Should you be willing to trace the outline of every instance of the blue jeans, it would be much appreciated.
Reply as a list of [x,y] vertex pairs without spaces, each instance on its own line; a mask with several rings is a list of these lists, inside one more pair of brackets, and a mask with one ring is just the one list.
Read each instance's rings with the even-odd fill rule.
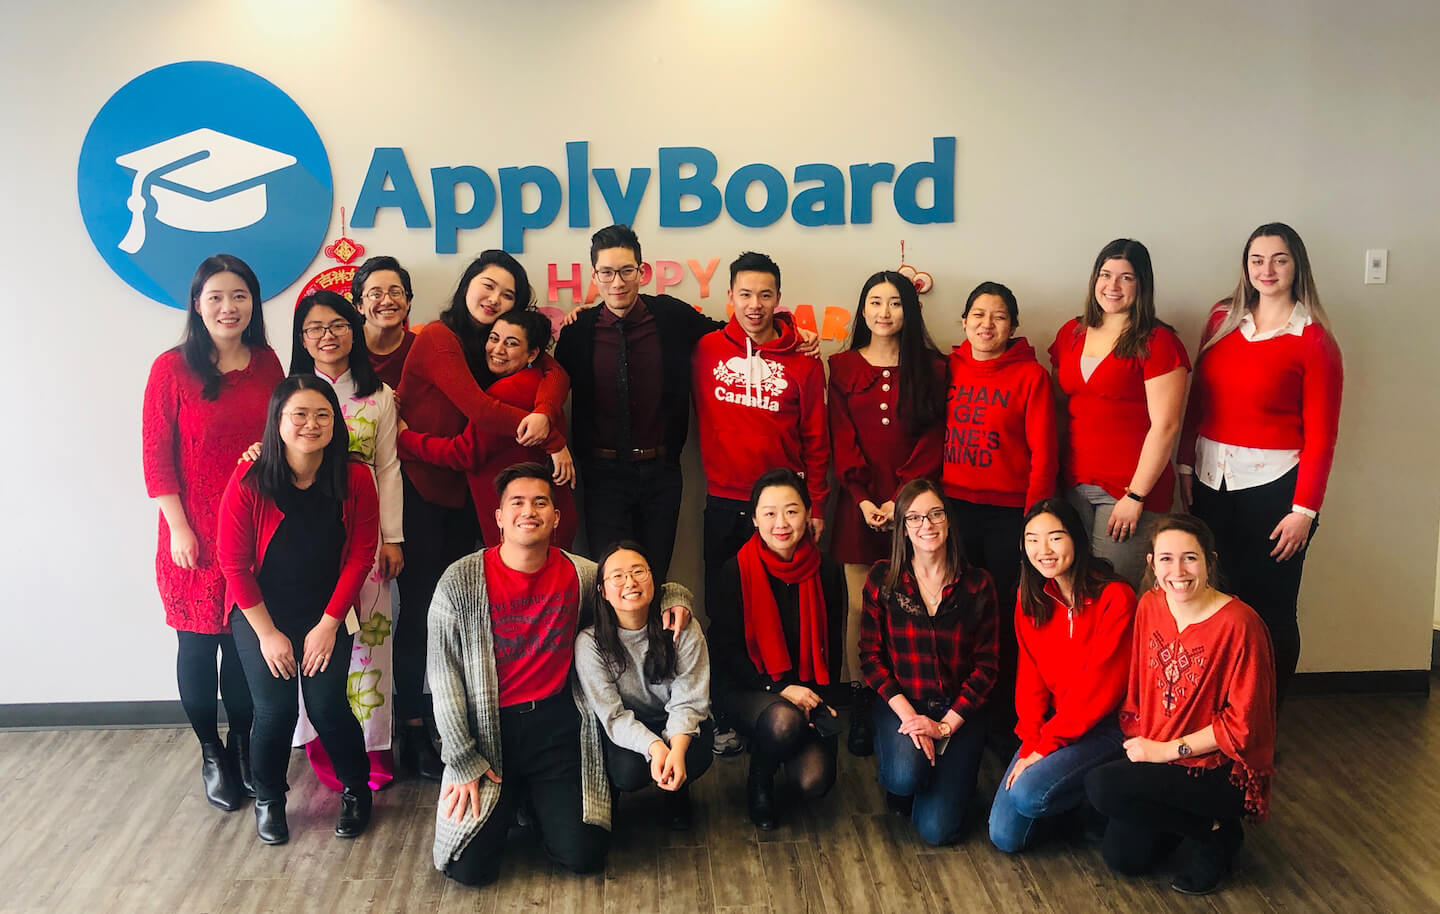
[[[948,745],[932,766],[922,751],[915,747],[909,736],[899,733],[900,719],[882,699],[874,705],[874,746],[878,764],[878,780],[887,793],[914,798],[911,817],[919,835],[929,845],[938,846],[954,842],[959,837],[965,812],[974,793],[985,740],[986,723],[984,714],[974,714],[951,736]],[[917,710],[937,720],[944,715],[948,705],[934,709],[917,705]]]
[[[1029,843],[1037,820],[1062,813],[1078,807],[1085,797],[1085,776],[1092,768],[1122,756],[1123,737],[1115,718],[1111,717],[1099,723],[1080,740],[1051,753],[1027,768],[1007,791],[1003,777],[991,807],[989,826],[992,843],[999,849],[1008,853],[1020,852]],[[1007,768],[1005,779],[1019,758],[1018,751]]]

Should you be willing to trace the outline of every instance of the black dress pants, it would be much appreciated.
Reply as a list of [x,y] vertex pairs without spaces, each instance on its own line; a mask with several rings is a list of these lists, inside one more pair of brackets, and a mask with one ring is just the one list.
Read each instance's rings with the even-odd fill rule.
[[707,617],[716,599],[715,589],[723,567],[756,532],[750,513],[748,501],[743,501],[707,496],[703,517],[703,557],[705,578],[704,591]]
[[683,474],[680,466],[665,458],[636,461],[595,458],[582,465],[585,524],[590,555],[596,558],[613,543],[625,539],[635,540],[644,548],[657,581],[665,582],[673,554],[683,488]]
[[583,822],[579,716],[568,686],[558,694],[536,704],[531,711],[500,709],[502,776],[500,799],[477,835],[445,869],[445,875],[465,885],[487,885],[498,879],[508,832],[522,801],[528,797],[545,851],[556,864],[577,873],[593,873],[603,867],[610,840],[609,830]]
[[959,536],[967,561],[991,573],[997,593],[999,617],[999,667],[997,680],[987,700],[989,734],[1012,751],[1019,746],[1013,734],[1017,721],[1014,704],[1018,659],[1018,644],[1014,626],[1016,598],[1022,561],[1026,561],[1022,544],[1024,509],[984,504],[952,498],[948,500],[953,525],[952,534]]

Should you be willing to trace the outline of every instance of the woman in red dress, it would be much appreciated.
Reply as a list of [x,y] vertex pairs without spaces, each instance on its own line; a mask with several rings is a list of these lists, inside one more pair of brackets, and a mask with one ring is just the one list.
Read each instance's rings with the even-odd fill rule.
[[[201,263],[192,280],[185,334],[180,345],[161,354],[153,363],[145,391],[142,414],[143,467],[147,491],[160,507],[156,576],[168,624],[178,632],[177,678],[181,702],[202,749],[202,780],[209,803],[228,812],[237,808],[253,791],[248,748],[253,706],[226,618],[224,603],[225,580],[216,559],[217,521],[221,496],[240,455],[263,434],[270,393],[285,374],[266,340],[258,279],[246,263],[230,255],[216,254]],[[229,746],[221,744],[217,723],[217,651],[220,655],[219,687],[229,722]]]
[[837,505],[831,539],[831,554],[846,567],[848,597],[842,680],[854,683],[848,746],[853,755],[869,755],[874,750],[871,708],[875,693],[863,685],[858,653],[864,584],[872,564],[890,555],[896,490],[913,479],[939,480],[945,409],[945,361],[928,334],[914,284],[902,274],[882,270],[867,279],[860,294],[848,349],[829,357],[828,413],[837,482]]

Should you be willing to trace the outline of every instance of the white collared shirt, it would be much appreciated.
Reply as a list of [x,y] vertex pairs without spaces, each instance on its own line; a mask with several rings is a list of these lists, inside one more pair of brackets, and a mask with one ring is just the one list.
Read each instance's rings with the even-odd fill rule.
[[[1210,488],[1218,491],[1223,483],[1226,489],[1232,491],[1256,487],[1276,481],[1299,465],[1300,449],[1274,449],[1243,447],[1214,441],[1203,436],[1196,436],[1194,467],[1180,466],[1180,473],[1193,472],[1197,479]],[[1258,342],[1286,335],[1301,336],[1312,321],[1308,307],[1297,300],[1293,306],[1288,320],[1278,328],[1262,332],[1256,330],[1253,313],[1248,311],[1242,317],[1237,331],[1249,342]],[[1315,519],[1318,512],[1297,504],[1291,509]]]

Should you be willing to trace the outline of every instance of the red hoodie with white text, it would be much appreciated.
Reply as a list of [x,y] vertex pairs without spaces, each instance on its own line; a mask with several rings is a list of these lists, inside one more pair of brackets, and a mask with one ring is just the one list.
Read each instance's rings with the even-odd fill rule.
[[812,516],[822,517],[828,494],[827,474],[830,446],[824,396],[824,370],[820,360],[797,352],[800,340],[791,315],[775,313],[776,339],[755,345],[732,317],[726,326],[703,337],[696,346],[692,361],[693,393],[708,494],[723,498],[747,501],[753,484],[760,475],[773,468],[788,468],[804,475],[812,500]]

